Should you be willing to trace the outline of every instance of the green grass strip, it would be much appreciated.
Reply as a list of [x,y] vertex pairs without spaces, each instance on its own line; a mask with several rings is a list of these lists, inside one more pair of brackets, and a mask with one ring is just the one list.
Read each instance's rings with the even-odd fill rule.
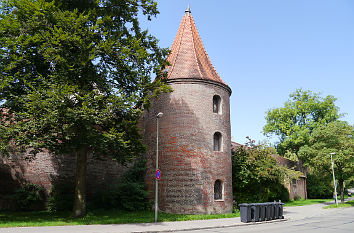
[[[45,211],[35,212],[0,212],[0,227],[21,227],[44,226],[82,225],[103,224],[143,223],[147,223],[154,222],[154,212],[148,211],[126,212],[111,210],[95,210],[93,211],[89,211],[85,217],[79,218],[72,218],[70,212],[63,212],[53,213]],[[230,218],[239,217],[241,213],[237,212],[236,213],[226,214],[204,215],[173,214],[159,213],[159,222],[178,221],[201,220],[207,219]]]
[[328,206],[323,207],[324,209],[335,208],[351,207],[354,207],[354,200],[350,200],[352,201],[348,201],[344,203],[338,203],[338,205],[334,204],[332,204]]
[[303,199],[299,199],[301,200],[292,201],[288,201],[290,202],[285,203],[285,206],[299,206],[310,205],[323,203],[332,201],[334,199],[305,199],[307,200]]

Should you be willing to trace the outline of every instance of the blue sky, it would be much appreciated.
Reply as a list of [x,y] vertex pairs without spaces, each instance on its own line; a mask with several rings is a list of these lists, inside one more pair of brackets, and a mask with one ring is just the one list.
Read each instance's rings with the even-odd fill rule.
[[206,50],[216,70],[222,79],[232,88],[231,103],[231,123],[233,140],[242,143],[246,141],[245,137],[249,136],[257,141],[262,141],[267,138],[261,133],[265,123],[265,115],[267,110],[272,108],[281,107],[288,98],[290,93],[299,88],[319,93],[323,96],[332,95],[338,99],[336,103],[342,113],[347,113],[342,119],[354,125],[354,0],[344,0],[238,0],[218,1],[212,0],[158,0],[158,6],[160,14],[151,21],[143,21],[142,26],[159,39],[161,47],[170,47],[173,41],[187,5],[190,4],[193,17]]

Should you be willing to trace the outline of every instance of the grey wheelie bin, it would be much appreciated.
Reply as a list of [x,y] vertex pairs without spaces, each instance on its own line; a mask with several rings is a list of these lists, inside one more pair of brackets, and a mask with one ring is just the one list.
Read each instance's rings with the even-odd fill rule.
[[279,202],[275,202],[273,203],[274,207],[274,219],[279,219],[279,205],[280,207]]
[[265,203],[259,203],[259,215],[260,213],[259,218],[260,221],[265,221],[266,219],[266,209],[265,205],[266,207]]
[[261,218],[261,208],[260,208],[262,204],[260,203],[251,203],[251,221],[255,222],[262,221]]
[[247,203],[241,203],[243,204],[239,204],[240,210],[240,212],[241,222],[246,222],[244,223],[251,222],[251,205]]
[[280,202],[278,203],[279,205],[278,209],[279,207],[279,219],[284,219],[283,213],[283,209],[284,203]]

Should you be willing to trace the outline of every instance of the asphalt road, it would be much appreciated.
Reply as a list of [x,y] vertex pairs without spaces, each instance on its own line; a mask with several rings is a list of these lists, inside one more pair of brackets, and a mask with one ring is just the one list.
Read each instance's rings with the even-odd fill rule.
[[290,233],[294,232],[307,233],[354,233],[354,208],[341,208],[330,211],[317,216],[316,215],[302,219],[301,218],[297,219],[290,220],[283,222],[249,225],[220,228],[206,229],[191,231],[183,231],[189,233],[199,233],[203,232],[208,233],[226,233],[230,232],[245,233],[251,232],[272,233]]

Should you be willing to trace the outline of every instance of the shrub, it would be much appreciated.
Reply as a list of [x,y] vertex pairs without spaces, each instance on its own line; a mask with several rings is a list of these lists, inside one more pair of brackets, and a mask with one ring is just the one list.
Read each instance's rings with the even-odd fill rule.
[[283,185],[285,178],[295,174],[296,172],[277,164],[276,160],[271,155],[275,153],[275,149],[261,145],[255,145],[251,139],[247,145],[248,146],[239,147],[232,151],[232,174],[233,194],[236,205],[241,203],[262,202],[278,200],[287,201],[289,200],[289,196],[288,191],[284,185]]
[[319,198],[320,199],[332,198],[333,192],[333,185],[330,174],[328,175],[322,173],[322,174],[309,173],[307,176],[307,192],[308,198],[313,199]]
[[121,178],[118,183],[109,185],[104,188],[100,191],[95,194],[92,202],[94,208],[118,209],[130,211],[139,210],[143,210],[148,209],[149,205],[148,198],[148,193],[146,189],[144,181],[145,169],[145,160],[139,160],[133,164]]
[[49,198],[48,197],[47,209],[52,212],[61,211],[71,210],[73,208],[74,198],[74,185],[70,182],[57,181],[52,187]]
[[[144,181],[145,169],[145,160],[139,160],[132,165],[122,176],[120,180],[116,183],[112,183],[96,188],[96,190],[92,190],[91,195],[87,195],[87,204],[89,209],[117,209],[130,211],[147,209],[149,205],[148,198],[148,193],[146,190]],[[65,181],[56,181],[51,190],[47,205],[47,209],[52,212],[61,211],[68,211],[72,209],[74,201],[74,191],[75,191],[73,183]]]
[[1,195],[0,193],[0,211],[12,211],[16,210],[16,206],[17,206],[13,195]]
[[41,186],[29,183],[18,189],[17,189],[13,195],[16,205],[17,208],[21,210],[28,211],[35,210],[39,210],[44,208],[45,198],[45,194],[44,190]]

